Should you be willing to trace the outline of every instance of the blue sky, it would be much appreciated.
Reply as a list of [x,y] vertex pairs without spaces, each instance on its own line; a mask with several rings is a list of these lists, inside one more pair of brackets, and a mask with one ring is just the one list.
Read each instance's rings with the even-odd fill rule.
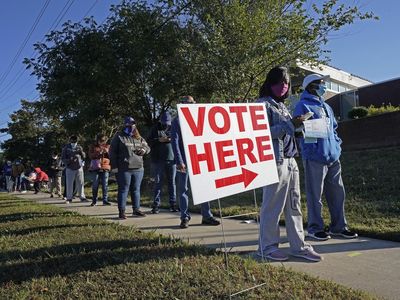
[[[121,0],[1,0],[0,6],[0,128],[6,127],[9,119],[9,114],[18,109],[20,99],[36,99],[39,94],[35,91],[36,77],[30,76],[29,71],[23,71],[24,67],[22,61],[24,57],[32,57],[34,43],[42,40],[43,36],[57,23],[57,17],[61,17],[63,7],[69,7],[57,28],[66,20],[79,21],[89,12],[100,24],[109,14],[109,8],[111,4],[118,4]],[[331,41],[323,48],[331,50],[331,65],[375,82],[382,81],[400,76],[400,40],[399,36],[400,20],[400,0],[347,0],[343,2],[351,5],[355,3],[365,11],[372,11],[380,17],[379,21],[360,21],[345,27],[331,36]],[[13,65],[12,62],[27,36],[41,10],[48,1],[48,5],[32,34]],[[0,133],[0,141],[9,138]],[[321,1],[309,1],[317,3]]]

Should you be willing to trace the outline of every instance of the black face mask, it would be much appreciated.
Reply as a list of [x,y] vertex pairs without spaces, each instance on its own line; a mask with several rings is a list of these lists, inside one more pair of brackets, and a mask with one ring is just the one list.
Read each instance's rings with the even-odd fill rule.
[[167,130],[170,126],[171,125],[160,123],[160,129],[163,130]]

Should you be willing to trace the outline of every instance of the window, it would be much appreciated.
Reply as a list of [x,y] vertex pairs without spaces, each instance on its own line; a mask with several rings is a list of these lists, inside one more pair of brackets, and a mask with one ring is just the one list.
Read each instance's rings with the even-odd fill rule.
[[329,81],[327,81],[325,82],[327,89],[331,89],[331,82]]
[[336,91],[334,92],[339,92],[339,85],[337,83],[333,82],[331,82],[331,90]]

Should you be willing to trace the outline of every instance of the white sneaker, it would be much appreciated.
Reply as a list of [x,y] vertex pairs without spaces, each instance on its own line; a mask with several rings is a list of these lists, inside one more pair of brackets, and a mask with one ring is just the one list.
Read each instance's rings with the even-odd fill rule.
[[[289,258],[285,253],[278,249],[268,254],[264,254],[263,257],[265,259],[276,261],[285,261],[289,259]],[[262,257],[261,253],[258,252],[257,255],[261,257]]]
[[303,258],[314,262],[318,262],[324,259],[323,258],[323,257],[312,249],[309,248],[294,254],[290,254],[293,256]]

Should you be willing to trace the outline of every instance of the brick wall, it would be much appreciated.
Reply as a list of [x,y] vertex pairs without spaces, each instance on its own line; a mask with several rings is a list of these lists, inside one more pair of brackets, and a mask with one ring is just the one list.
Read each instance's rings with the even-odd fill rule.
[[358,150],[396,146],[400,146],[400,112],[393,112],[369,117],[360,119],[345,121],[339,123],[338,132],[339,137],[343,140],[342,146],[343,150]]

